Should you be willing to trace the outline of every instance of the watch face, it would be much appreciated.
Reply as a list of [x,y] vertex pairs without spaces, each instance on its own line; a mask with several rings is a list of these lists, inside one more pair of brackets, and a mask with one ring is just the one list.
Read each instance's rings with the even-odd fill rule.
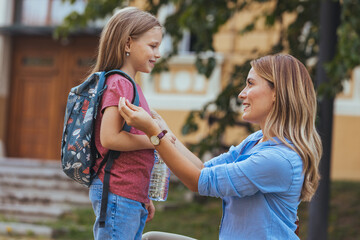
[[150,137],[150,141],[151,141],[153,145],[159,145],[160,141],[160,139],[156,136],[152,136]]

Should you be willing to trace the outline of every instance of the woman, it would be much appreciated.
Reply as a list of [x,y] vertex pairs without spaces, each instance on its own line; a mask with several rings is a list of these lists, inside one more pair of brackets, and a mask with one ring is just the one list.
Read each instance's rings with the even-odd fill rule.
[[[322,152],[322,145],[318,134],[315,128],[316,106],[316,96],[312,81],[304,65],[291,55],[279,55],[264,56],[251,62],[252,67],[246,80],[246,86],[239,94],[243,107],[243,120],[259,125],[261,129],[249,136],[236,147],[232,146],[227,153],[222,154],[204,164],[177,141],[178,147],[174,146],[168,139],[162,138],[159,145],[155,147],[174,174],[191,190],[205,196],[221,197],[223,201],[223,215],[220,228],[219,239],[299,239],[295,233],[298,204],[302,201],[309,201],[315,192],[319,181],[318,165]],[[127,101],[120,99],[119,106],[120,113],[127,123],[145,132],[148,137],[155,138],[162,130],[154,120],[144,111],[140,108],[132,105]]]

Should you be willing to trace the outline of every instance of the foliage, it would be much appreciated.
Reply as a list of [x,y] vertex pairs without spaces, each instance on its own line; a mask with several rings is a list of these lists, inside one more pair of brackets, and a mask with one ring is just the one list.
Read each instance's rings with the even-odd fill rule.
[[337,93],[342,90],[342,84],[344,79],[348,79],[351,75],[353,69],[360,64],[360,19],[359,15],[360,9],[359,0],[343,0],[342,8],[341,13],[341,23],[337,30],[338,39],[337,52],[333,60],[329,63],[326,66],[327,71],[330,78],[330,84],[319,86],[319,92],[325,94],[334,96]]
[[[56,39],[61,38],[66,38],[70,33],[75,32],[80,29],[84,29],[97,19],[102,19],[111,14],[116,8],[123,7],[127,5],[128,1],[124,0],[87,0],[87,4],[85,8],[83,14],[76,11],[71,12],[63,21],[61,25],[57,27],[54,33],[54,36]],[[73,3],[77,0],[61,0],[64,2],[68,2]]]
[[[204,57],[202,53],[213,52],[213,37],[226,22],[237,12],[245,11],[252,3],[264,3],[275,2],[271,0],[192,0],[144,0],[147,5],[147,10],[155,14],[164,6],[175,5],[173,13],[167,16],[164,24],[167,34],[172,36],[173,51],[163,58],[153,71],[157,72],[168,69],[167,60],[178,52],[178,45],[183,37],[184,31],[190,32],[196,43],[193,47],[193,51],[197,54],[196,65],[199,72],[209,77],[216,63],[215,58],[210,53],[210,57]],[[281,29],[279,41],[273,47],[271,51],[267,53],[256,51],[256,55],[265,55],[284,51],[288,52],[307,64],[310,73],[314,79],[319,48],[319,16],[321,0],[276,0],[273,8],[269,9],[255,17],[252,22],[239,32],[239,34],[246,34],[256,29],[257,21],[264,20],[269,27],[279,24]],[[242,66],[234,66],[234,71],[223,90],[215,100],[205,105],[201,111],[195,111],[190,113],[183,128],[183,134],[189,134],[198,131],[198,119],[207,121],[211,127],[207,135],[198,143],[191,146],[193,151],[197,152],[200,156],[211,149],[212,153],[221,152],[225,147],[222,140],[226,128],[237,125],[244,126],[251,132],[252,128],[249,124],[239,121],[236,110],[239,105],[236,98],[242,86],[242,81],[249,68],[249,61],[246,61]],[[333,0],[341,3],[341,22],[337,32],[339,39],[335,58],[325,66],[331,81],[320,86],[318,93],[333,97],[342,90],[343,79],[348,79],[353,68],[360,64],[360,19],[359,15],[360,7],[357,0]],[[103,18],[109,14],[115,9],[126,5],[134,1],[112,0],[88,0],[84,14],[72,13],[65,19],[64,24],[57,29],[56,36],[64,36],[79,27],[85,27],[87,23],[99,18]],[[290,13],[295,15],[294,21],[287,27],[284,23],[284,15]]]

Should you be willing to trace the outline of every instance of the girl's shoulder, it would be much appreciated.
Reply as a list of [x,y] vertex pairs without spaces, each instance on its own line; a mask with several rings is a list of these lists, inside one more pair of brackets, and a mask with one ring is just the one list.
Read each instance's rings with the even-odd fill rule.
[[125,76],[115,73],[113,75],[112,73],[109,77],[108,76],[106,80],[106,84],[123,84],[132,85],[132,84]]
[[[119,74],[113,74],[106,78],[106,80],[107,90],[119,92],[124,93],[122,92],[126,92],[133,93],[134,86],[132,82],[130,80],[123,76]],[[140,87],[135,83],[137,89]]]

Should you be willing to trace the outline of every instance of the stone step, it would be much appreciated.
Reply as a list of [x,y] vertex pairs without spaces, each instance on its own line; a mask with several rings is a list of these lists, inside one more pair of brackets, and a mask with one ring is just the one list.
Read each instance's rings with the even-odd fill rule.
[[0,186],[12,186],[16,187],[20,186],[29,188],[32,187],[42,189],[52,188],[61,189],[65,189],[83,191],[88,188],[76,182],[64,174],[61,168],[61,164],[57,161],[43,161],[24,159],[9,158],[5,160],[4,158],[0,159]]
[[80,191],[81,192],[87,192],[88,188],[74,181],[69,178],[70,182],[66,179],[46,179],[34,176],[26,178],[25,176],[11,175],[9,174],[8,176],[4,175],[0,175],[0,186],[11,186],[15,188],[34,188],[47,190],[48,189],[74,190]]
[[26,236],[30,232],[36,236],[51,236],[53,229],[38,224],[56,220],[63,214],[74,208],[85,206],[91,207],[90,201],[88,195],[88,188],[77,183],[65,175],[62,170],[60,161],[47,161],[32,159],[0,158],[0,219],[6,219],[15,223],[0,223],[0,234],[6,237],[12,234],[17,234]]
[[32,188],[15,188],[11,186],[2,186],[0,189],[0,202],[5,203],[9,202],[20,203],[25,203],[27,204],[32,203],[36,203],[38,202],[43,204],[56,203],[61,203],[65,204],[76,205],[89,204],[90,202],[88,195],[87,189],[84,191],[69,190],[55,189],[57,188],[51,190],[47,189],[46,191],[42,189]]
[[19,162],[15,161],[17,162],[0,162],[0,175],[4,175],[6,176],[10,175],[21,176],[27,178],[37,176],[35,177],[58,179],[65,179],[67,178],[65,174],[63,173],[60,165],[46,164],[43,165],[36,162],[34,162],[34,165],[31,165],[31,162],[23,161]]
[[14,239],[9,236],[17,235],[21,235],[26,236],[30,234],[32,235],[44,237],[48,238],[52,237],[53,233],[53,231],[50,227],[39,225],[30,224],[13,222],[0,222],[0,234],[4,236],[5,237],[0,236],[0,240],[5,239],[9,240],[10,239]]
[[49,205],[34,205],[12,204],[0,204],[0,212],[4,218],[28,223],[43,222],[55,221],[63,214],[71,209],[69,206],[61,205],[47,204]]
[[53,168],[59,168],[59,167],[61,164],[60,160],[48,160],[34,159],[22,158],[4,157],[0,157],[0,165],[5,166],[13,166],[32,167],[40,167],[38,166]]

